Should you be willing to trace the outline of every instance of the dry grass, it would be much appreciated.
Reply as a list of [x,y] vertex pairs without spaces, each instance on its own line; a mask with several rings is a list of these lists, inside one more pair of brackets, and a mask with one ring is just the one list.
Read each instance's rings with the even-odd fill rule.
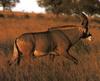
[[[26,60],[22,60],[21,65],[19,66],[16,65],[8,66],[7,61],[9,60],[13,50],[13,42],[16,37],[25,32],[34,32],[45,31],[50,27],[68,24],[77,24],[79,23],[79,19],[76,23],[75,18],[74,21],[72,17],[69,22],[68,20],[65,20],[65,18],[61,18],[63,17],[56,18],[52,15],[53,16],[49,15],[44,16],[43,14],[29,14],[29,18],[22,18],[22,13],[17,13],[17,11],[15,15],[19,17],[9,18],[11,17],[4,18],[0,18],[0,81],[100,81],[100,35],[99,37],[100,30],[100,26],[99,24],[97,28],[95,25],[96,24],[89,25],[91,26],[90,31],[92,32],[94,39],[91,43],[86,42],[88,41],[83,40],[78,42],[69,52],[79,60],[79,64],[77,65],[76,65],[71,61],[67,59],[62,56],[59,56],[55,58],[54,62],[52,62],[49,58],[49,56],[33,59],[35,60],[30,63],[27,63]],[[6,14],[7,16],[7,13]],[[72,22],[71,20],[72,19]]]

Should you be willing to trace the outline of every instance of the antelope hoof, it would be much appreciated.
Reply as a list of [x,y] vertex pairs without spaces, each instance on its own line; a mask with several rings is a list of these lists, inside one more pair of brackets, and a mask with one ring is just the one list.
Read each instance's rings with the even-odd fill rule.
[[79,63],[77,59],[74,59],[74,63],[77,65]]

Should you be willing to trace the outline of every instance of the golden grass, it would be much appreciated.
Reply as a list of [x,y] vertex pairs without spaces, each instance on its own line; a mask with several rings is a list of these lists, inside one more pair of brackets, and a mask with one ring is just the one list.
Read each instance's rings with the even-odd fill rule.
[[[23,13],[13,13],[19,17],[17,18],[8,18],[10,17],[4,18],[0,18],[0,81],[100,81],[100,35],[99,37],[100,30],[100,26],[99,24],[97,28],[94,24],[90,25],[90,31],[92,32],[94,39],[91,43],[88,43],[85,41],[84,40],[77,43],[69,52],[79,60],[79,64],[77,65],[76,65],[71,61],[67,59],[62,56],[59,56],[55,57],[55,59],[53,63],[49,58],[49,56],[38,58],[34,59],[31,63],[26,63],[26,59],[22,59],[21,63],[18,67],[17,65],[8,66],[7,61],[9,60],[13,50],[13,42],[15,38],[25,32],[34,32],[47,31],[48,28],[58,26],[69,24],[78,24],[79,26],[79,20],[75,21],[75,19],[68,17],[67,20],[64,16],[64,18],[61,17],[57,18],[52,15],[48,15],[44,16],[43,14],[28,14],[32,17],[28,18],[22,18]],[[6,15],[8,14],[7,12]]]

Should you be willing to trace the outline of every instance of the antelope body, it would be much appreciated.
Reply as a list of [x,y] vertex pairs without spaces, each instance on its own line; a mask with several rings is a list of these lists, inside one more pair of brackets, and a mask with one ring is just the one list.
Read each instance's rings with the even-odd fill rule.
[[52,55],[56,56],[54,55],[62,55],[71,60],[75,63],[77,64],[78,62],[78,60],[69,53],[70,48],[75,44],[81,39],[84,38],[84,39],[89,37],[90,39],[91,35],[91,34],[87,32],[84,33],[84,29],[81,27],[75,27],[69,28],[65,27],[67,28],[51,28],[47,30],[49,31],[41,32],[29,33],[25,33],[15,39],[14,46],[14,51],[12,57],[10,61],[10,64],[14,63],[16,60],[19,65],[20,61],[20,56],[22,55],[28,59],[30,59],[30,56],[39,57],[52,54]]

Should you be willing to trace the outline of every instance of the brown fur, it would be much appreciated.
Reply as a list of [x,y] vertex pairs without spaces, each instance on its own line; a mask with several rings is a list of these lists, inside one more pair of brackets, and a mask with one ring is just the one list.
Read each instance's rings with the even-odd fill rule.
[[[76,63],[77,63],[77,59],[72,56],[68,53],[68,50],[71,44],[72,45],[75,41],[76,43],[76,40],[79,40],[80,36],[82,35],[82,32],[80,32],[79,28],[73,28],[69,30],[68,29],[64,29],[60,30],[60,29],[49,31],[43,32],[31,33],[27,33],[23,34],[16,39],[15,41],[16,41],[15,43],[13,55],[12,60],[12,62],[20,58],[20,56],[19,58],[20,54],[24,55],[24,57],[27,57],[25,58],[30,59],[31,54],[32,55],[36,57],[44,56],[49,54],[53,52],[55,52],[56,55],[63,55],[67,58],[74,61]],[[74,35],[70,35],[71,31],[73,33],[71,34],[76,34]],[[77,39],[75,38],[79,38]],[[75,40],[73,40],[74,38]]]

